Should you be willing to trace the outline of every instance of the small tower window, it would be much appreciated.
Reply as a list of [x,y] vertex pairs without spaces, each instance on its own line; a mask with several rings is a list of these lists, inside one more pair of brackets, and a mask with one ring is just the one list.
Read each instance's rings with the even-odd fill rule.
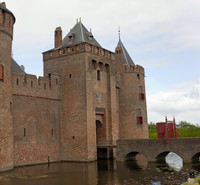
[[140,74],[137,74],[137,78],[139,82],[140,79]]
[[4,66],[0,64],[0,81],[3,81],[4,79]]
[[17,87],[19,83],[18,77],[16,80]]
[[100,70],[97,70],[97,80],[100,81]]
[[69,78],[73,77],[71,76],[73,75],[69,74]]
[[26,128],[24,128],[24,137],[26,137]]
[[33,81],[31,81],[31,87],[33,87]]
[[54,136],[54,129],[52,127],[51,132],[51,136]]
[[137,120],[137,124],[143,124],[143,119],[141,115],[141,109],[137,109],[136,112]]
[[143,87],[141,86],[139,86],[139,98],[140,100],[144,100],[145,99],[145,95],[143,91]]
[[44,89],[46,89],[46,83],[44,83]]

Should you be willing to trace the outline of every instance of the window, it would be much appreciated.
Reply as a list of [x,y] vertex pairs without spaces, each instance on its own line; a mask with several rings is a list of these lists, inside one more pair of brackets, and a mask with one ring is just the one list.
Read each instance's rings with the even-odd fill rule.
[[54,129],[52,127],[51,132],[51,136],[54,136]]
[[73,77],[71,76],[73,75],[69,74],[69,78]]
[[101,81],[100,80],[100,70],[97,70],[97,80]]
[[24,128],[24,137],[26,137],[26,128]]
[[16,83],[18,86],[19,82],[18,77],[16,80]]
[[94,60],[92,60],[92,64],[94,71],[96,69],[97,65],[96,61]]
[[31,87],[33,87],[33,81],[31,81]]
[[4,79],[4,66],[0,64],[0,81],[3,81]]
[[145,99],[145,95],[143,91],[143,87],[141,86],[139,86],[139,100],[144,100]]
[[12,111],[12,102],[10,102],[10,111]]
[[44,89],[46,89],[46,83],[44,83]]
[[137,109],[136,112],[137,120],[137,124],[143,124],[143,119],[141,115],[141,109]]
[[140,79],[140,74],[137,74],[137,78],[139,82]]

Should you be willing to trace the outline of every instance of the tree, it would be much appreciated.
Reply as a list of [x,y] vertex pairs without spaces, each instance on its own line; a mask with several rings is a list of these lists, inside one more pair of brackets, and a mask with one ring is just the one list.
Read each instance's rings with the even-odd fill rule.
[[196,127],[196,126],[186,121],[180,121],[178,125],[178,128],[192,128]]
[[148,128],[151,129],[156,129],[156,124],[154,122],[150,122],[148,125]]

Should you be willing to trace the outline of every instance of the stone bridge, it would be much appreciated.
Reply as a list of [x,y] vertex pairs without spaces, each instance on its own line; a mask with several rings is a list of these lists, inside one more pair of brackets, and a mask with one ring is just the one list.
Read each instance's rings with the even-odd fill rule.
[[117,143],[117,158],[115,158],[119,161],[123,161],[128,160],[134,157],[139,153],[144,155],[148,160],[150,162],[162,162],[164,161],[166,156],[169,152],[173,152],[180,156],[183,160],[184,163],[191,163],[199,162],[200,158],[200,137],[198,138],[184,138],[168,139],[168,140],[167,144],[164,143],[164,139],[144,139],[122,140],[118,140]]

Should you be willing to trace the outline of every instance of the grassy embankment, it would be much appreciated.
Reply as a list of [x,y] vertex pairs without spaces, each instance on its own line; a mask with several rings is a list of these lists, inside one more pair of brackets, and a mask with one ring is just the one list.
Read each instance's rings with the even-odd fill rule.
[[[179,137],[200,137],[200,127],[198,126],[193,125],[189,124],[185,125],[187,124],[183,123],[185,124],[181,123],[180,124],[176,126],[178,127],[177,129]],[[149,126],[149,138],[157,138],[157,136],[156,125],[153,123],[154,124],[150,123]]]

